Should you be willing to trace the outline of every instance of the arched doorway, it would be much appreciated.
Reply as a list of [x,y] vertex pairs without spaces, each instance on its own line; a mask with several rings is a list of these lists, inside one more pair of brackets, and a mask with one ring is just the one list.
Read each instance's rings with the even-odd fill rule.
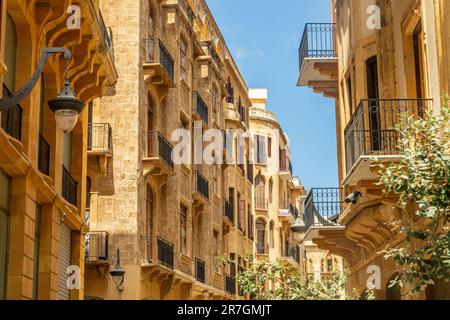
[[265,183],[263,177],[259,174],[255,179],[255,205],[256,209],[265,209],[266,207],[265,188]]

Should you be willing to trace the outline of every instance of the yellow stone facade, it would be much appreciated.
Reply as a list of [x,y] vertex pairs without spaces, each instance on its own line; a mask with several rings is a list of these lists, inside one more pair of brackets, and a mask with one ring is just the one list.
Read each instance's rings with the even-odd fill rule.
[[[63,85],[66,64],[63,56],[59,54],[48,60],[34,90],[18,106],[1,113],[0,144],[0,209],[1,213],[0,299],[82,299],[84,294],[84,234],[87,229],[84,218],[86,198],[87,155],[87,133],[88,119],[85,110],[80,116],[71,134],[65,134],[56,126],[55,117],[47,105],[48,100],[56,97]],[[105,27],[100,18],[98,1],[61,1],[55,2],[41,1],[1,0],[0,8],[0,98],[17,91],[30,80],[39,62],[43,48],[49,47],[64,47],[70,49],[73,55],[69,67],[70,82],[76,93],[86,104],[103,94],[103,89],[115,84],[117,77]],[[68,5],[77,5],[81,12],[83,21],[79,29],[68,29],[66,22],[68,18],[67,9]],[[65,284],[69,276],[64,268],[69,265],[78,266],[80,271],[80,285],[69,291]],[[63,247],[66,251],[63,259],[61,253]],[[67,237],[62,237],[63,229]]]
[[[408,0],[396,1],[364,1],[332,0],[332,24],[307,24],[300,50],[300,69],[299,86],[310,86],[315,91],[335,99],[339,176],[342,192],[337,203],[341,206],[338,221],[330,220],[310,224],[305,239],[311,240],[320,248],[343,257],[350,274],[348,289],[365,290],[374,266],[380,269],[380,287],[375,289],[376,299],[427,299],[448,298],[448,290],[443,283],[439,283],[416,296],[409,295],[406,288],[389,288],[389,281],[395,278],[399,268],[392,260],[385,260],[381,251],[388,247],[401,247],[406,243],[397,230],[392,228],[391,222],[413,214],[413,212],[403,212],[396,204],[396,199],[385,198],[378,183],[378,173],[370,167],[376,161],[390,162],[398,160],[400,156],[396,149],[398,138],[394,133],[394,125],[400,122],[399,113],[420,117],[426,108],[432,108],[436,114],[440,111],[442,97],[449,89],[449,57],[448,53],[449,7],[447,1]],[[314,46],[313,36],[319,34],[332,41],[327,44]],[[348,203],[344,203],[343,198],[347,197]]]

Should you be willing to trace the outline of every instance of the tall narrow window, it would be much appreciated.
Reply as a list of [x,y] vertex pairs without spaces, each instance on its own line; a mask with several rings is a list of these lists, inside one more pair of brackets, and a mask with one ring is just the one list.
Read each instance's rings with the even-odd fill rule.
[[424,34],[421,21],[414,31],[413,36],[414,58],[415,67],[416,87],[416,95],[418,99],[424,98],[425,94],[425,88],[424,67],[424,56],[423,52],[424,48]]
[[240,231],[245,232],[245,200],[241,199],[240,200],[240,195],[238,196],[239,206],[239,218],[238,225]]
[[180,211],[180,243],[181,253],[185,255],[187,254],[187,209],[185,206],[181,206]]
[[255,203],[256,209],[267,209],[267,204],[265,196],[265,183],[263,177],[259,174],[255,179]]
[[370,101],[369,105],[370,115],[369,123],[370,129],[370,137],[371,147],[373,151],[381,150],[382,146],[381,143],[382,143],[380,135],[380,108],[378,100],[379,96],[378,75],[377,58],[376,56],[367,60],[366,64],[367,88],[367,94]]
[[147,33],[148,40],[147,38],[146,50],[147,48],[146,57],[146,62],[155,62],[155,47],[157,47],[157,39],[155,39],[154,20],[152,14],[152,10],[149,2],[148,18]]
[[185,81],[187,81],[187,50],[186,43],[184,39],[181,39],[180,48],[181,57],[180,61],[181,73],[181,78]]
[[253,220],[253,216],[251,213],[251,205],[248,205],[247,224],[248,231],[248,235],[249,239],[253,240],[254,238],[254,229]]
[[353,102],[352,89],[352,85],[351,76],[349,75],[346,81],[347,93],[347,99],[349,111],[351,117],[353,114]]
[[268,157],[271,158],[272,156],[272,138],[270,137],[268,137]]
[[274,225],[274,221],[270,221],[269,228],[269,237],[270,247],[273,248],[275,247],[274,239],[275,235]]
[[256,153],[257,164],[266,164],[266,152],[265,143],[266,141],[264,136],[258,135],[257,137],[256,135],[256,140],[257,144],[256,149],[257,155]]
[[153,253],[152,249],[153,225],[153,193],[151,188],[150,185],[147,185],[147,189],[146,210],[146,216],[147,214],[146,221],[146,251],[147,261],[152,261],[153,258],[152,253]]
[[7,257],[9,222],[10,199],[11,183],[11,179],[7,176],[0,170],[0,300],[5,299],[6,279],[7,261]]
[[230,253],[230,276],[231,278],[235,278],[236,274],[236,254],[234,253]]
[[266,224],[264,220],[260,218],[256,221],[257,241],[257,250],[258,254],[266,254]]
[[219,272],[219,234],[215,229],[213,232],[213,248],[214,270],[215,272]]
[[33,299],[36,300],[38,299],[38,294],[39,274],[39,261],[40,253],[39,255],[40,247],[40,240],[41,232],[40,234],[41,220],[41,207],[40,205],[36,205],[35,226],[35,231],[34,254],[34,260],[33,287]]
[[273,180],[274,179],[270,178],[269,183],[269,203],[272,204],[273,202]]

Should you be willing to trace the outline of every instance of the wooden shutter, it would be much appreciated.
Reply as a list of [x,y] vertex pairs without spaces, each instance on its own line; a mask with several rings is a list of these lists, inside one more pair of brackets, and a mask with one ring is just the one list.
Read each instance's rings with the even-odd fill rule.
[[62,223],[60,227],[59,234],[59,245],[58,268],[59,273],[58,280],[58,300],[70,300],[70,291],[67,285],[67,281],[68,277],[67,273],[67,269],[71,264],[71,229]]

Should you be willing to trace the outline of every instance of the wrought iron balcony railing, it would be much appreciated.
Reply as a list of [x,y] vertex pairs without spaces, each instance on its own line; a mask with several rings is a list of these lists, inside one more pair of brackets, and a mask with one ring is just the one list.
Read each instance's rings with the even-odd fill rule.
[[196,258],[194,260],[195,266],[195,270],[196,280],[200,282],[204,283],[206,282],[205,271],[205,262],[200,259]]
[[150,64],[160,64],[169,78],[174,82],[174,60],[165,46],[161,40],[157,38],[153,38],[149,39],[144,39],[146,52],[145,53],[145,63]]
[[62,194],[63,198],[67,200],[72,205],[76,206],[77,202],[77,183],[74,178],[70,175],[69,171],[63,166],[62,175]]
[[174,269],[174,249],[173,244],[159,237],[158,238],[157,242],[158,248],[158,262],[162,265],[170,269]]
[[41,134],[39,134],[38,158],[38,167],[39,171],[48,176],[49,175],[50,161],[50,146]]
[[208,107],[207,105],[199,93],[195,91],[194,94],[194,110],[200,117],[205,123],[207,126],[209,122],[208,119]]
[[109,233],[104,231],[97,231],[93,232],[86,233],[85,244],[85,262],[89,264],[104,263],[108,262],[109,257],[108,256]]
[[425,113],[427,109],[431,107],[432,99],[363,99],[360,102],[348,125],[345,130],[346,164],[348,173],[361,156],[368,155],[395,155],[401,153],[402,150],[400,133],[395,129],[397,128],[406,125],[410,117],[417,118],[422,117]]
[[255,209],[258,210],[268,210],[268,199],[264,197],[260,196],[255,196]]
[[300,249],[297,245],[291,244],[289,244],[285,249],[285,257],[289,257],[293,258],[296,262],[300,263]]
[[[23,109],[19,104],[7,110],[2,112],[1,113],[1,126],[5,131],[7,133],[12,137],[20,141],[22,132],[22,119]],[[7,89],[5,85],[3,87],[3,97],[12,96],[12,93]]]
[[300,70],[301,70],[305,58],[332,58],[337,57],[337,53],[335,49],[335,34],[336,24],[332,23],[308,23],[305,27],[300,46],[299,50],[299,54]]
[[172,159],[172,155],[173,147],[170,143],[160,132],[156,131],[152,131],[148,133],[148,152],[147,156],[150,158],[158,158],[164,162],[168,166],[172,169],[174,169],[174,163]]
[[234,208],[232,204],[227,200],[224,200],[224,216],[228,218],[233,225],[235,223],[234,218]]
[[237,294],[236,293],[236,279],[237,278],[226,275],[225,278],[225,291],[230,294],[233,295]]
[[90,123],[88,126],[88,151],[95,152],[108,153],[112,153],[112,129],[109,123]]
[[198,171],[194,171],[194,190],[197,194],[198,193],[207,199],[209,199],[209,183],[207,179],[199,172]]
[[319,226],[335,226],[343,208],[343,188],[315,188],[309,192],[305,201],[305,224],[307,228]]
[[211,58],[218,68],[222,67],[221,66],[221,60],[219,55],[214,47],[213,42],[211,41],[206,41],[202,42],[202,46],[203,46],[207,53]]

